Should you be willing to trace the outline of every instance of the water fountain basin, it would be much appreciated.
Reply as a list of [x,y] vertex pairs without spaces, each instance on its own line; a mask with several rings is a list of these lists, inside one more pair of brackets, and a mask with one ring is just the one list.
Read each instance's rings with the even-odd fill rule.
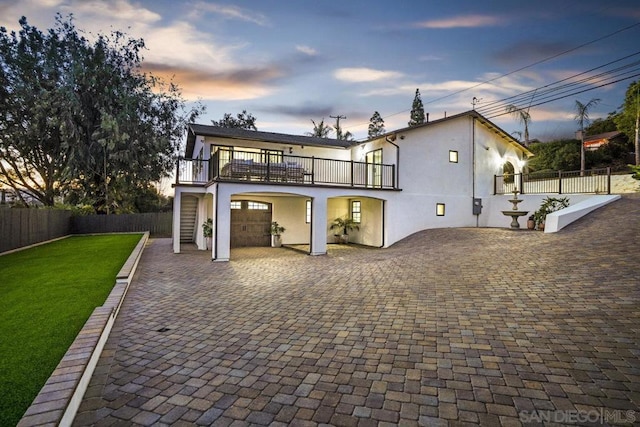
[[516,229],[520,228],[520,226],[518,220],[519,217],[524,216],[528,214],[528,212],[522,211],[516,211],[513,210],[509,211],[502,211],[503,215],[512,217],[512,221],[510,225],[512,229]]

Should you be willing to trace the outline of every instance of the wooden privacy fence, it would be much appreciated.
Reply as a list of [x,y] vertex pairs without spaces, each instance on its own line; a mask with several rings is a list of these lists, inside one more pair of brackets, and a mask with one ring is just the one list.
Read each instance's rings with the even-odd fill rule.
[[71,234],[105,233],[114,232],[140,232],[149,231],[151,236],[156,237],[171,237],[172,233],[172,212],[164,212],[162,213],[141,213],[135,214],[101,215],[73,216],[71,222]]
[[0,253],[65,236],[71,234],[82,234],[120,232],[140,232],[149,231],[152,237],[172,237],[172,212],[135,214],[74,216],[71,212],[66,210],[44,209],[0,208]]
[[4,252],[10,250],[65,236],[69,234],[70,226],[70,221],[72,214],[70,211],[46,209],[20,209],[0,208],[0,252]]

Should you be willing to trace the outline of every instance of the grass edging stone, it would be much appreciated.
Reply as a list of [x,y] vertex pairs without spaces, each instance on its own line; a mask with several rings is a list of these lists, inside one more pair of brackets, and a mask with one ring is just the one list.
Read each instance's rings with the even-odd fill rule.
[[86,391],[93,373],[126,294],[149,236],[149,232],[145,232],[118,274],[115,285],[103,305],[95,309],[58,365],[23,416],[17,427],[46,425],[67,426],[71,425]]

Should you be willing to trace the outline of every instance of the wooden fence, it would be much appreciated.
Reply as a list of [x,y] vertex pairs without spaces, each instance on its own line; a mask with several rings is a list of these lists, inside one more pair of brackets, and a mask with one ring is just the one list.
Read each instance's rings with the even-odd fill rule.
[[98,215],[76,216],[72,217],[71,224],[71,234],[105,233],[116,232],[140,232],[149,231],[151,236],[156,237],[171,237],[172,233],[172,212],[166,212],[164,213],[150,213],[107,215]]
[[69,234],[69,230],[70,220],[72,215],[70,211],[45,209],[20,209],[0,208],[0,252],[4,252],[10,250],[57,238],[62,237]]
[[70,211],[50,209],[38,209],[4,208],[0,207],[0,253],[72,234],[104,233],[115,232],[138,232],[149,231],[152,237],[172,237],[172,212],[134,214],[73,216]]

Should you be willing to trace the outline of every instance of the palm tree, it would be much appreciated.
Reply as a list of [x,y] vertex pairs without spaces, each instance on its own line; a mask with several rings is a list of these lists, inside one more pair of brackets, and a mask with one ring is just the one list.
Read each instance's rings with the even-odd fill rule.
[[314,126],[313,132],[307,132],[306,135],[314,137],[324,138],[328,138],[332,130],[330,126],[324,124],[324,118],[318,123],[316,123],[312,118],[311,120]]
[[524,126],[524,145],[528,146],[529,137],[529,133],[528,126],[531,121],[531,117],[529,111],[518,107],[514,105],[510,104],[506,108],[507,113],[514,115]]
[[576,114],[575,119],[580,126],[581,144],[581,176],[585,175],[584,174],[585,168],[585,161],[584,138],[584,132],[585,122],[587,125],[589,121],[589,117],[588,113],[590,108],[598,104],[600,100],[599,98],[592,98],[586,105],[577,100],[575,102],[576,110]]

